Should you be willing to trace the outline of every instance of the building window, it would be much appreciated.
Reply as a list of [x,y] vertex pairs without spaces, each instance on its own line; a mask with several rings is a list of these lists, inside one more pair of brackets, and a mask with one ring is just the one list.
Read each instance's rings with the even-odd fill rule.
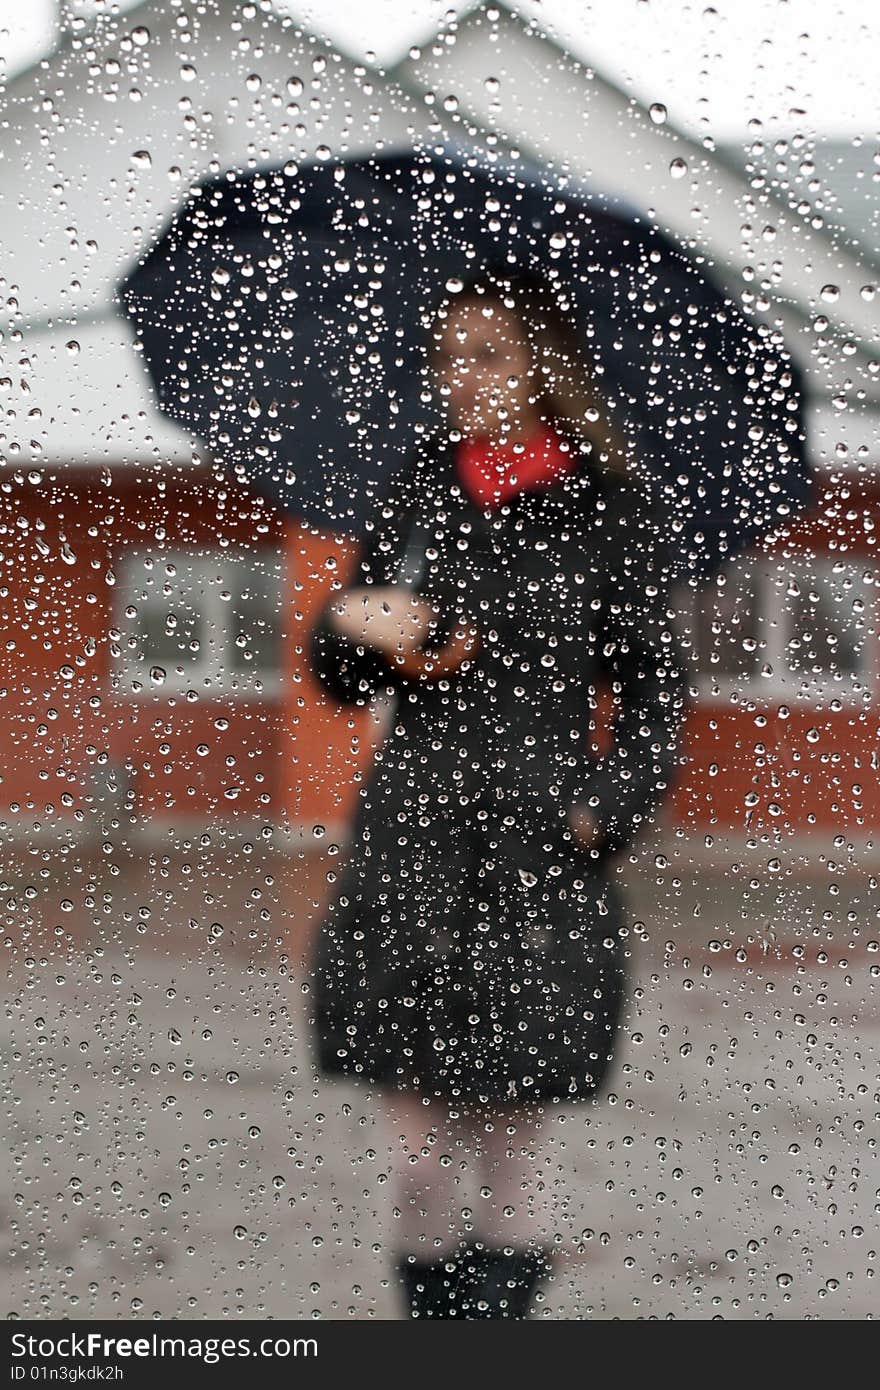
[[752,561],[741,560],[718,575],[694,597],[695,623],[694,642],[701,674],[727,682],[734,680],[751,680],[757,673],[763,649],[766,645],[762,607],[761,577]]
[[700,692],[704,697],[726,700],[737,697],[818,700],[834,697],[847,701],[862,701],[874,688],[877,660],[875,589],[872,569],[856,560],[801,553],[784,557],[755,554],[743,555],[695,592],[679,590],[680,627],[692,650]]
[[865,674],[866,629],[865,616],[869,606],[860,590],[858,576],[830,572],[820,577],[804,574],[786,590],[788,615],[787,654],[789,667],[807,679],[835,677],[839,679],[858,678]]
[[283,590],[283,560],[276,551],[264,549],[246,554],[217,551],[128,551],[121,565],[113,650],[115,663],[112,673],[113,688],[119,693],[134,694],[191,690],[229,694],[260,695],[277,691],[281,677],[281,609]]

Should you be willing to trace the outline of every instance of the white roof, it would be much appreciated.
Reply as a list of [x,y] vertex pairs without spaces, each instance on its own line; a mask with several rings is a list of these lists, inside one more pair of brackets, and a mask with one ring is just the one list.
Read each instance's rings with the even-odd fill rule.
[[158,410],[149,379],[134,345],[134,334],[120,317],[113,316],[97,322],[81,323],[66,336],[50,330],[24,335],[19,356],[27,362],[27,374],[16,374],[2,399],[6,424],[3,454],[11,466],[102,464],[162,462],[188,465],[199,460],[202,452],[196,442]]

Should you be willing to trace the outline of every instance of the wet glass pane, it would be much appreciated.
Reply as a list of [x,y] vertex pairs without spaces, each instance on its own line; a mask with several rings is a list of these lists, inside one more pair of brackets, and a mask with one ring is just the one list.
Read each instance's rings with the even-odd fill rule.
[[418,1320],[869,1320],[877,1317],[878,680],[877,537],[880,532],[876,17],[867,0],[772,5],[423,3],[260,0],[0,0],[0,604],[0,913],[7,968],[4,1322],[321,1325],[396,1322]]

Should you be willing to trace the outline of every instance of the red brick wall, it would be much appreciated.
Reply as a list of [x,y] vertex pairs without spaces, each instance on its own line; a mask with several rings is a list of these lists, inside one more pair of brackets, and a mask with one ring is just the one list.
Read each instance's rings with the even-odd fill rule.
[[[108,485],[96,475],[71,472],[37,486],[8,474],[0,514],[5,637],[0,656],[4,754],[0,776],[0,807],[26,827],[89,815],[84,797],[101,755],[132,767],[140,812],[218,822],[240,818],[325,823],[348,817],[380,734],[373,713],[340,708],[326,698],[306,665],[306,636],[334,576],[346,580],[357,560],[355,542],[311,533],[206,471],[142,478],[119,470]],[[284,678],[280,695],[196,700],[157,692],[141,698],[111,693],[108,680],[115,588],[111,577],[126,547],[160,539],[170,548],[267,547],[286,552],[288,576],[283,618]],[[788,715],[772,700],[755,711],[703,704],[691,715],[686,736],[687,770],[669,805],[672,817],[688,827],[757,829],[769,825],[860,829],[880,826],[880,780],[876,775],[877,705],[817,711],[793,705]],[[795,531],[796,544],[873,561],[878,492],[864,484],[831,491]]]

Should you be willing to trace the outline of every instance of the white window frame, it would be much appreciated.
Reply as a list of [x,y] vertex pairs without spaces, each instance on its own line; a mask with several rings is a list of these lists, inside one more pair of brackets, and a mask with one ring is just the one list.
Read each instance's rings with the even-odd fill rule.
[[[232,651],[232,617],[234,605],[221,598],[222,585],[213,581],[215,576],[234,567],[252,571],[256,563],[267,562],[277,566],[279,614],[287,587],[287,560],[284,554],[270,547],[260,547],[252,551],[238,551],[220,547],[192,549],[180,546],[165,550],[151,545],[127,549],[119,562],[113,620],[116,634],[111,643],[110,688],[114,696],[130,699],[160,699],[195,691],[203,698],[243,699],[248,700],[278,697],[284,683],[282,670],[240,670],[229,667],[225,660]],[[161,595],[166,565],[173,564],[182,580],[192,589],[208,632],[225,635],[224,647],[205,644],[186,666],[182,658],[169,669],[160,685],[151,680],[150,671],[155,662],[138,660],[137,650],[128,645],[138,620],[125,615],[130,606],[140,610],[153,599],[143,597],[149,575],[143,562],[152,560],[155,594]]]
[[[747,552],[757,569],[757,608],[762,644],[758,656],[758,665],[770,667],[770,675],[729,676],[698,670],[697,619],[699,592],[683,585],[678,588],[682,628],[691,645],[699,704],[732,706],[742,699],[750,703],[781,702],[818,705],[834,699],[843,705],[862,708],[876,701],[880,650],[877,627],[880,610],[877,592],[878,579],[872,557],[798,551],[783,557],[773,553]],[[861,589],[865,605],[861,669],[851,675],[809,675],[789,665],[788,650],[792,634],[792,612],[779,579],[772,573],[776,568],[788,573],[801,585],[820,586],[850,574],[854,591]],[[836,567],[843,565],[844,575],[835,574]]]

